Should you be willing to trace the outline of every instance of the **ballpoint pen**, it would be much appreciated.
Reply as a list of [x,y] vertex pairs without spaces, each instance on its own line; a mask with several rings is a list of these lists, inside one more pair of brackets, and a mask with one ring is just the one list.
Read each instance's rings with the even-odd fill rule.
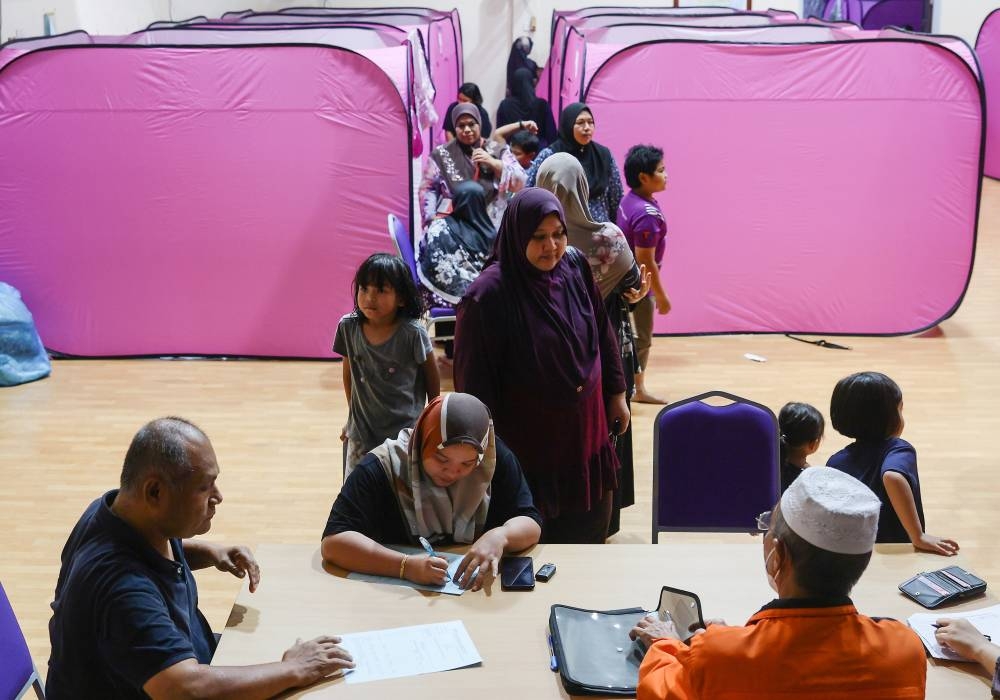
[[[421,536],[417,539],[427,554],[431,557],[437,557],[440,555],[437,555],[430,544],[427,539]],[[447,581],[451,580],[448,574],[446,572],[445,576]]]
[[547,638],[550,655],[550,670],[554,672],[558,671],[558,662],[554,652],[552,638],[551,634],[547,634]]

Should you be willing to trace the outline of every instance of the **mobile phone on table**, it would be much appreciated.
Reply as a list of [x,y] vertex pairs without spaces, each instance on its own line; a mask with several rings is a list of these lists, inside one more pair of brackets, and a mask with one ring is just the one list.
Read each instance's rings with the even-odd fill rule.
[[500,567],[501,589],[514,591],[521,590],[533,590],[535,583],[532,557],[502,557],[500,561]]

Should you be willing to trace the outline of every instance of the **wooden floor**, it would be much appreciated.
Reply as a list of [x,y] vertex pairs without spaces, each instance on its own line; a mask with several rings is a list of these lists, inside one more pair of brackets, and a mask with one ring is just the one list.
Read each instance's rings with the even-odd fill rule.
[[[162,415],[182,415],[200,424],[212,438],[222,470],[220,483],[224,498],[209,538],[237,542],[318,542],[328,510],[341,484],[341,450],[338,436],[347,414],[338,362],[113,360],[55,362],[50,379],[0,392],[0,577],[21,622],[37,665],[44,672],[49,652],[47,625],[61,548],[80,513],[96,496],[116,486],[124,452],[133,433],[145,420]],[[1000,182],[985,182],[976,264],[971,286],[959,312],[938,329],[921,337],[844,339],[852,352],[829,350],[770,335],[655,339],[648,385],[674,400],[712,389],[724,389],[778,408],[789,399],[813,403],[827,416],[831,389],[838,378],[863,368],[884,371],[899,382],[905,397],[906,437],[917,447],[928,531],[981,548],[971,565],[993,585],[1000,586],[1000,558],[996,544],[1000,521],[997,448],[989,442],[1000,430],[997,408],[1000,393]],[[623,528],[614,543],[649,542],[652,424],[657,407],[638,406],[634,413],[638,503],[623,513]],[[240,581],[214,571],[198,573],[202,607],[214,629],[222,630]],[[813,463],[820,463],[848,442],[830,429]],[[746,351],[767,357],[766,364],[744,360]]]

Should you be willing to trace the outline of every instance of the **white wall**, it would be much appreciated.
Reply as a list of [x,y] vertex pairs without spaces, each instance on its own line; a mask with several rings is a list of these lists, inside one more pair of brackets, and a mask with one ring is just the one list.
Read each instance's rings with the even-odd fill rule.
[[970,45],[974,46],[979,29],[986,17],[994,10],[1000,8],[1000,0],[935,0],[933,30],[938,33],[956,35],[966,40]]

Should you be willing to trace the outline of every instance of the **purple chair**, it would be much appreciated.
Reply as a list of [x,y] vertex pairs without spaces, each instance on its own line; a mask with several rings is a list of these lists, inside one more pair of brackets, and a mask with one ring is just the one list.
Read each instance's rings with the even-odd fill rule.
[[21,699],[33,686],[37,696],[44,700],[44,688],[30,655],[27,644],[2,585],[0,585],[0,698]]
[[[422,286],[417,271],[417,266],[413,246],[408,232],[404,224],[394,214],[388,214],[388,227],[389,233],[393,240],[397,251],[409,267],[415,284],[418,289]],[[438,307],[429,309],[424,321],[428,334],[439,340],[453,340],[453,334],[449,335],[437,336],[432,332],[438,323],[456,321],[456,314],[453,308]]]
[[868,30],[876,30],[892,26],[919,32],[927,31],[926,12],[926,0],[880,0],[867,11],[861,23],[862,28]]
[[[779,496],[779,436],[776,415],[766,406],[720,391],[713,391],[668,405],[659,412],[654,422],[652,540],[655,544],[661,531],[756,532],[756,517],[774,506]],[[723,398],[733,402],[722,406],[711,405],[703,401],[711,397]]]

